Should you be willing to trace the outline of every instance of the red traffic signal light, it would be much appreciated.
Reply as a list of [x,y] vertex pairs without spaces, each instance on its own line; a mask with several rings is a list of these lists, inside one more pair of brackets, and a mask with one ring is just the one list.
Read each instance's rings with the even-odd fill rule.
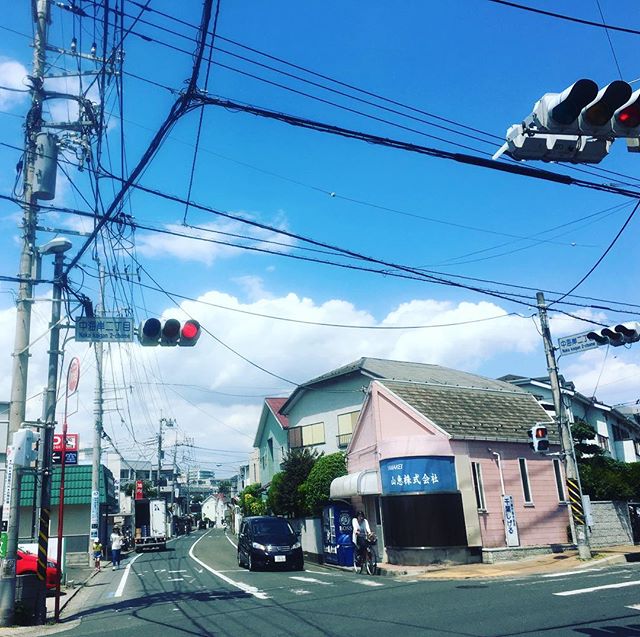
[[528,430],[528,435],[531,440],[529,444],[532,450],[537,453],[543,453],[549,451],[548,431],[546,425],[538,424]]
[[162,323],[158,318],[150,318],[141,322],[138,331],[138,339],[142,346],[175,346],[190,347],[194,346],[200,335],[201,331],[200,324],[194,320],[189,320],[182,324],[176,319],[168,319]]
[[195,320],[188,320],[182,327],[179,340],[178,345],[182,347],[191,347],[195,345],[199,338],[201,333],[201,328],[199,322]]

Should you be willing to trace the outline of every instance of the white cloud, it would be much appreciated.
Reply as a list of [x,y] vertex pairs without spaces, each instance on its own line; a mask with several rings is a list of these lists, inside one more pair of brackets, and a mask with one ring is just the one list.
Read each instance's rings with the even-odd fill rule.
[[[148,233],[140,232],[136,238],[138,255],[153,258],[161,258],[172,257],[184,261],[196,262],[210,265],[216,260],[241,254],[236,245],[249,246],[282,252],[288,250],[293,241],[268,230],[254,228],[233,220],[222,220],[202,225],[197,228],[175,224],[164,225],[165,230],[175,234]],[[201,237],[203,241],[194,241],[191,237]],[[251,236],[251,239],[241,238]],[[279,244],[268,243],[272,241]]]
[[[25,90],[29,87],[25,85],[24,81],[28,73],[25,67],[19,62],[5,58],[0,57],[0,85],[10,88],[21,90]],[[0,108],[7,110],[28,100],[28,93],[6,90],[0,88]]]

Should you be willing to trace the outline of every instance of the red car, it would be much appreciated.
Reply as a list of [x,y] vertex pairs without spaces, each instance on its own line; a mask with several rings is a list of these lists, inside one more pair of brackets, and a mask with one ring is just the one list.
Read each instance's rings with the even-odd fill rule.
[[[37,574],[37,555],[32,553],[18,549],[17,552],[16,571],[16,575],[33,574]],[[46,585],[48,589],[56,588],[58,581],[57,562],[51,560],[47,560],[46,579]]]

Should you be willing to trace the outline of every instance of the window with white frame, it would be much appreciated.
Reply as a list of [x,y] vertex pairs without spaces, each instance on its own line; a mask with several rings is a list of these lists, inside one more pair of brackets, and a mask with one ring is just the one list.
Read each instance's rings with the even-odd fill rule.
[[559,502],[566,502],[566,498],[560,460],[554,457],[553,462],[554,471]]
[[599,434],[597,436],[597,441],[598,445],[606,451],[610,451],[610,446],[609,437]]
[[486,511],[486,505],[483,481],[482,476],[482,468],[479,462],[472,462],[472,473],[474,488],[478,511]]
[[525,504],[533,504],[533,501],[530,486],[528,474],[527,464],[525,458],[518,458],[519,466],[523,491],[523,495]]

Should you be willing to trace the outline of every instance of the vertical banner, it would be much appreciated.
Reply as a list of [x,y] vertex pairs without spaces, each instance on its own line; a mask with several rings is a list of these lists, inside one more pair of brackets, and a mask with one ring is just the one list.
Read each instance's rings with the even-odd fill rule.
[[99,539],[99,491],[92,491],[90,519],[91,521],[90,537],[93,541]]
[[516,517],[513,499],[512,495],[504,495],[502,500],[505,529],[506,545],[509,547],[515,547],[519,546],[519,539],[517,527]]
[[4,559],[7,555],[8,525],[10,517],[11,494],[12,484],[14,476],[14,454],[13,445],[8,445],[6,453],[6,472],[4,485],[2,517],[0,531],[0,558]]
[[143,482],[142,480],[138,480],[136,482],[135,500],[143,499]]

